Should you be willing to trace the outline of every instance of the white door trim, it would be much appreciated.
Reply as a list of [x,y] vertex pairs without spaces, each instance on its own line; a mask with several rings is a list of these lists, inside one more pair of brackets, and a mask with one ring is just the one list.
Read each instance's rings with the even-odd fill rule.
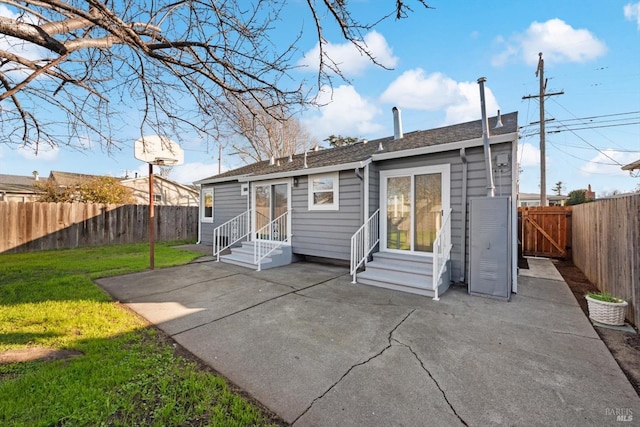
[[[268,185],[271,186],[279,184],[287,184],[287,209],[290,213],[288,218],[287,229],[288,236],[291,236],[292,226],[292,221],[291,196],[293,184],[293,179],[275,179],[277,180],[261,181],[254,181],[250,182],[251,204],[251,231],[250,236],[253,241],[256,230],[256,195],[255,186],[264,186]],[[291,239],[289,239],[289,244],[291,244]]]
[[[387,249],[387,223],[386,219],[387,211],[387,178],[394,177],[411,176],[437,173],[441,173],[442,208],[444,212],[448,211],[450,207],[450,188],[451,184],[450,177],[450,164],[443,164],[439,165],[427,166],[401,169],[386,170],[380,171],[380,217],[380,250],[388,252],[401,253],[416,255],[432,256],[430,253],[403,250]],[[415,226],[415,220],[412,207],[411,218],[411,229],[413,230]],[[412,204],[414,200],[414,178],[411,182]],[[451,221],[449,221],[448,226],[450,228]]]

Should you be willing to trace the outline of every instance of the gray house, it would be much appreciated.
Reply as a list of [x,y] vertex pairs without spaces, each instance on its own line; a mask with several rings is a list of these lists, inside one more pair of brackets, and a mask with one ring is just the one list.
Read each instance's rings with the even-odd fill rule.
[[[499,233],[507,237],[507,251],[497,263],[507,270],[510,290],[516,291],[516,235],[515,228],[517,184],[517,112],[488,119],[488,145],[483,137],[482,120],[403,134],[398,110],[394,108],[394,136],[252,164],[198,181],[201,186],[199,243],[213,246],[213,252],[220,260],[259,270],[283,265],[299,259],[322,260],[349,264],[354,282],[410,292],[437,298],[452,282],[469,283],[474,256],[471,247],[479,238],[471,241],[471,201],[486,197],[489,178],[486,165],[491,165],[496,201],[506,200],[509,222]],[[492,274],[486,275],[486,263],[480,259],[480,275],[492,280]]]

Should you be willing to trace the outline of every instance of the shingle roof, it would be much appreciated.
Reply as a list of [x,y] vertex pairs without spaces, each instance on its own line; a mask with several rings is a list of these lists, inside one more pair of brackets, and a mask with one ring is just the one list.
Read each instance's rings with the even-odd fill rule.
[[95,178],[101,177],[101,175],[95,175],[75,173],[68,172],[54,171],[50,171],[50,179],[54,180],[58,186],[66,186],[66,187],[79,184],[80,182]]
[[[34,188],[35,178],[32,176],[8,175],[4,174],[0,174],[0,191],[8,193],[16,193],[33,194],[43,192],[35,187]],[[37,182],[45,182],[47,179],[41,179]]]
[[[474,139],[482,137],[482,120],[470,122],[422,131],[404,133],[403,138],[395,141],[392,136],[346,146],[307,152],[307,165],[309,169],[357,162],[367,160],[378,151],[379,146],[381,143],[385,152],[395,152],[412,149]],[[231,178],[250,175],[267,175],[304,169],[304,154],[296,154],[290,163],[286,157],[277,160],[276,164],[270,166],[270,160],[250,164],[196,182],[205,182],[209,180],[224,180],[224,178]],[[491,136],[508,134],[517,132],[517,112],[502,115],[502,127],[494,129],[498,117],[489,118],[489,127]]]

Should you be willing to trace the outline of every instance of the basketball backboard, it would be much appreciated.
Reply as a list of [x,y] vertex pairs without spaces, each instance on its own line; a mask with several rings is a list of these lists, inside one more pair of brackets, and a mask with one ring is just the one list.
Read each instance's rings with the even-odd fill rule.
[[172,166],[184,164],[184,151],[177,143],[166,137],[155,135],[150,135],[136,140],[134,144],[134,155],[136,159],[150,164],[164,166]]

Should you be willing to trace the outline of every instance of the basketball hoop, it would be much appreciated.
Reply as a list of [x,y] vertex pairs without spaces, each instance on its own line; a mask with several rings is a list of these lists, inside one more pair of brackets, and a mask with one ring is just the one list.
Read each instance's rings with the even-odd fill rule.
[[149,164],[149,234],[150,256],[150,269],[154,270],[154,224],[155,220],[154,207],[154,198],[153,165],[158,165],[162,170],[170,169],[174,166],[183,164],[184,160],[184,152],[180,146],[169,138],[156,135],[151,135],[136,140],[134,144],[134,154],[135,158]]
[[174,166],[183,164],[184,160],[184,151],[177,143],[166,137],[155,135],[146,136],[135,141],[134,146],[134,155],[136,159],[153,165],[166,166]]

